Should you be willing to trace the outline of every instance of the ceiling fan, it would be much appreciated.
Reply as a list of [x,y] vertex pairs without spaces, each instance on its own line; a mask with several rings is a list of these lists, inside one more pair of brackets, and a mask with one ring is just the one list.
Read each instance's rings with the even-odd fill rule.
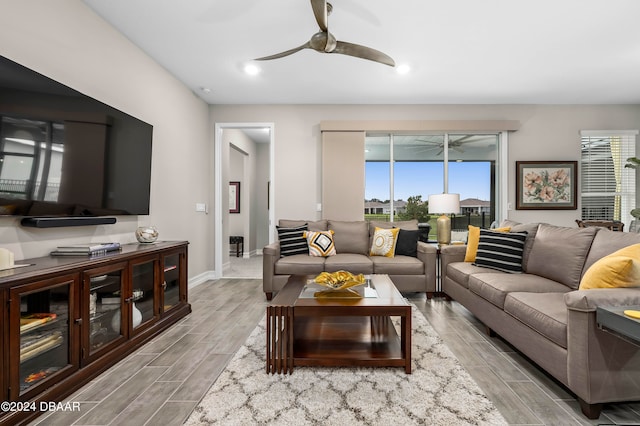
[[325,0],[311,0],[311,4],[315,18],[318,24],[320,31],[313,35],[309,41],[298,47],[276,54],[254,59],[257,60],[268,60],[280,58],[290,55],[304,49],[310,48],[322,53],[336,53],[356,57],[381,63],[394,67],[395,63],[393,59],[387,55],[375,49],[360,45],[336,40],[333,34],[328,31],[328,16],[333,9],[332,5]]
[[[417,150],[414,152],[417,153],[426,152],[432,150],[438,149],[438,151],[434,156],[438,156],[442,154],[444,150],[444,142],[435,141],[431,140],[419,139],[414,140],[427,145],[427,147],[421,146],[416,146]],[[465,135],[456,139],[452,138],[448,141],[448,149],[456,151],[459,153],[464,153],[465,151],[462,147],[467,139],[471,138],[475,135]]]

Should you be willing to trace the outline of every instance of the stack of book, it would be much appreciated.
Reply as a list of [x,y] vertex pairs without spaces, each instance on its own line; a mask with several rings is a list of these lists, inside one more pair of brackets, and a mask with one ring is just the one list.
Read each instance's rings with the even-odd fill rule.
[[57,247],[57,249],[50,253],[53,256],[95,256],[104,255],[121,249],[120,243],[114,242],[109,243],[95,243],[79,244]]

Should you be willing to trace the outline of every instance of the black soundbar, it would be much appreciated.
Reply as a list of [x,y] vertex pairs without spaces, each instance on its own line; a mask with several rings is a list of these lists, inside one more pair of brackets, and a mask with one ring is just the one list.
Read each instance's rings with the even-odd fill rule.
[[80,226],[95,225],[112,224],[116,223],[116,217],[89,217],[79,216],[77,217],[24,217],[21,221],[21,225],[25,227],[47,228],[60,227]]

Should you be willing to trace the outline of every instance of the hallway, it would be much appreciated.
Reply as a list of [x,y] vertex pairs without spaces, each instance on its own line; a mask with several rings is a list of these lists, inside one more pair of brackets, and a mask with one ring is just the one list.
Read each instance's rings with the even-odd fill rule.
[[254,255],[249,258],[239,257],[235,257],[235,255],[229,255],[229,263],[223,270],[223,278],[241,278],[246,279],[257,278],[262,279],[262,263],[263,257],[260,255]]

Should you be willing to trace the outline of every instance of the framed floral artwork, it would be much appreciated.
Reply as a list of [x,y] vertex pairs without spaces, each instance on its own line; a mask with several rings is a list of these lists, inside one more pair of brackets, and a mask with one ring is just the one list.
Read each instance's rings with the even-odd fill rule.
[[547,210],[558,209],[573,210],[577,209],[577,161],[516,161],[516,209],[522,210],[531,209]]

